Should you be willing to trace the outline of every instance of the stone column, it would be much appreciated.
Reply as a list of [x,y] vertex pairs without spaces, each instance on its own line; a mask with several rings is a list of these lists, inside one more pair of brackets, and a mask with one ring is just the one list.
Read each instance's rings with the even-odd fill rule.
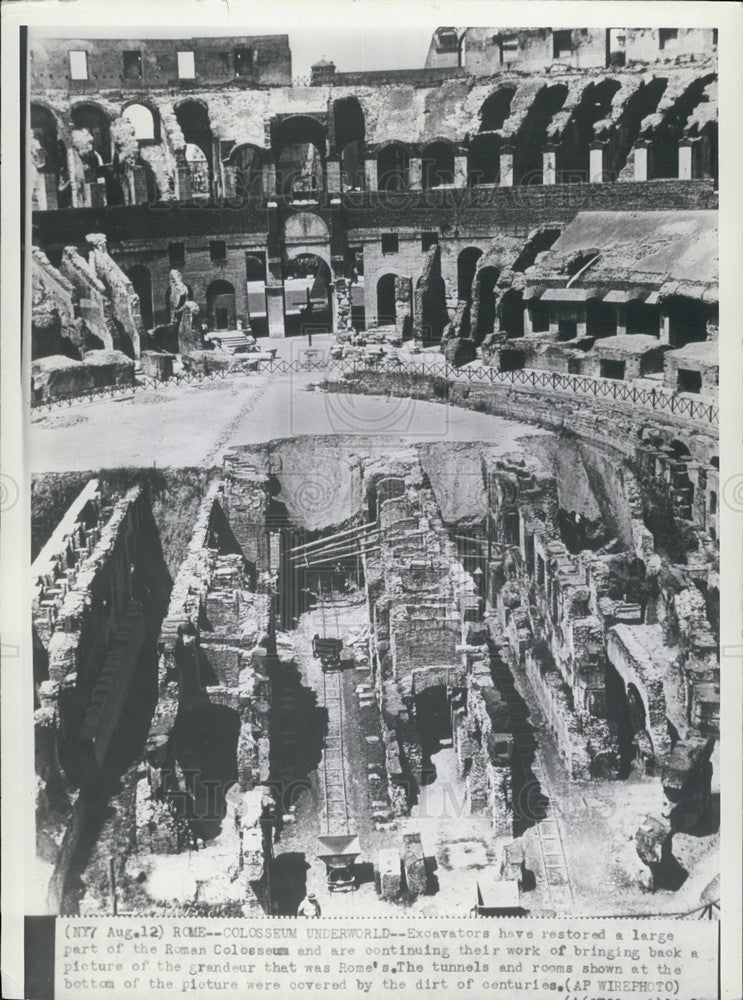
[[626,317],[627,309],[626,304],[619,304],[616,306],[617,322],[617,335],[619,336],[626,335],[627,331]]
[[284,289],[283,282],[272,282],[266,284],[266,292],[267,314],[269,337],[274,338],[281,338],[285,337],[284,315]]
[[36,171],[35,178],[34,192],[36,197],[36,208],[41,211],[47,210],[48,206],[47,190],[46,179],[47,175],[40,171]]
[[684,139],[679,142],[678,167],[678,178],[685,180],[692,179],[694,175],[693,164],[693,145],[690,139]]
[[670,319],[667,313],[661,309],[660,316],[660,335],[659,339],[661,344],[670,344]]
[[410,190],[422,190],[422,161],[420,157],[411,157],[409,161],[409,186]]
[[180,201],[191,201],[192,197],[192,183],[191,172],[188,164],[185,160],[177,162],[177,187],[178,197]]
[[649,167],[650,145],[646,140],[642,140],[635,144],[633,152],[634,178],[635,181],[648,181]]
[[579,303],[576,310],[577,315],[576,336],[579,338],[585,337],[587,334],[586,311],[586,307],[585,303]]
[[555,185],[557,180],[556,159],[556,148],[553,146],[547,146],[543,152],[542,157],[542,172],[544,185]]
[[89,203],[91,207],[106,207],[107,201],[105,182],[104,178],[99,178],[89,185]]
[[223,190],[225,201],[235,201],[237,194],[237,180],[235,167],[226,164],[223,168]]
[[604,179],[604,159],[605,143],[597,141],[591,143],[589,154],[589,183],[603,183]]
[[454,163],[454,186],[457,188],[466,188],[467,184],[468,168],[468,156],[465,154],[455,156]]
[[68,171],[71,193],[71,203],[72,207],[81,207],[79,195],[77,176],[77,162],[79,162],[73,147],[70,145],[67,151]]
[[268,199],[276,196],[276,165],[272,158],[264,162],[262,170],[263,177],[262,178],[264,197]]
[[140,166],[134,166],[131,170],[132,182],[133,204],[147,204],[149,199],[148,192],[146,170]]
[[514,182],[513,168],[514,150],[512,146],[502,146],[500,154],[500,186],[507,187],[513,186]]
[[328,194],[340,194],[342,189],[341,176],[341,166],[339,157],[336,155],[328,158],[326,165],[326,181]]
[[412,286],[412,279],[404,276],[395,276],[396,321],[396,335],[401,341],[410,336],[412,332],[412,301],[413,297]]
[[351,283],[349,279],[344,277],[337,277],[334,282],[333,311],[333,327],[337,337],[342,340],[347,339],[353,332],[352,314]]
[[366,158],[365,163],[365,185],[367,191],[376,191],[378,187],[377,162],[376,158]]

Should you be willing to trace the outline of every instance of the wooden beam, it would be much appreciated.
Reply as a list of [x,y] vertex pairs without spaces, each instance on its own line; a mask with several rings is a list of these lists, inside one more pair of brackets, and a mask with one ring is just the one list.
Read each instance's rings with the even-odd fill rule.
[[[308,560],[306,564],[307,568],[311,568],[314,566],[330,562],[337,562],[342,561],[359,556],[363,556],[379,548],[379,543],[372,545],[368,548],[356,552],[352,551],[344,555],[327,557],[315,559],[311,562]],[[304,563],[299,565],[305,565]]]
[[357,533],[361,533],[377,527],[377,522],[366,523],[344,530],[314,541],[300,545],[288,550],[289,554],[325,545],[332,540]]
[[379,541],[380,532],[374,532],[357,539],[352,539],[312,551],[295,554],[291,558],[292,564],[300,564],[309,557],[315,557],[350,551],[355,551],[359,544],[366,544]]

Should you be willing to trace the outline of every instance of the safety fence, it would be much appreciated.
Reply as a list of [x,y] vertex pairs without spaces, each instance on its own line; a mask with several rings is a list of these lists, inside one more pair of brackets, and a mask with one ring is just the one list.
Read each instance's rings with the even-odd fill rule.
[[295,359],[274,358],[251,362],[229,371],[214,371],[195,373],[180,373],[164,378],[148,375],[138,375],[133,383],[121,385],[104,385],[47,399],[34,399],[31,404],[34,409],[48,410],[86,400],[123,397],[142,390],[220,381],[255,373],[281,374],[318,372],[328,376],[354,377],[363,374],[406,375],[425,379],[440,378],[448,383],[465,382],[472,384],[540,390],[546,393],[586,399],[593,398],[624,403],[652,411],[672,414],[689,420],[712,425],[719,424],[719,408],[715,403],[669,392],[661,388],[639,386],[624,381],[528,369],[498,371],[488,366],[460,369],[444,361],[434,362],[385,358],[374,360],[367,357],[342,360],[300,357]]

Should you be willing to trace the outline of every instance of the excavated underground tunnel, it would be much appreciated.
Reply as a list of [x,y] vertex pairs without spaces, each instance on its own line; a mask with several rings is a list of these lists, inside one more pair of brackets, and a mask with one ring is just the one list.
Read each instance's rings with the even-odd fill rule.
[[[203,475],[195,488],[176,474],[154,485],[145,473],[101,475],[84,486],[36,558],[34,612],[38,811],[47,905],[55,912],[145,911],[154,905],[178,912],[291,914],[308,889],[326,887],[317,838],[359,838],[355,879],[374,911],[431,895],[442,913],[456,912],[463,879],[489,867],[520,885],[520,912],[570,912],[576,903],[601,908],[596,886],[612,884],[628,909],[650,888],[663,901],[714,848],[715,675],[709,613],[715,614],[714,590],[698,567],[668,557],[669,524],[659,553],[647,524],[655,517],[632,469],[575,440],[524,428],[523,437],[488,443],[404,442],[385,437],[283,439],[228,451],[222,468]],[[57,496],[71,488],[39,483],[36,523],[46,523]]]

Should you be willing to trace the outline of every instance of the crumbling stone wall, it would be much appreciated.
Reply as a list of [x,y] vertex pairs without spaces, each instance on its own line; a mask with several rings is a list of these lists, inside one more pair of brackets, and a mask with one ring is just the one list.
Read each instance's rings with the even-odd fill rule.
[[71,282],[76,294],[80,315],[87,332],[99,342],[102,347],[108,350],[120,350],[122,346],[120,334],[114,320],[111,302],[104,283],[98,278],[90,264],[71,246],[64,248],[60,269],[61,273]]
[[[267,661],[273,647],[272,601],[268,587],[256,592],[247,561],[235,544],[223,504],[225,486],[220,480],[211,485],[199,510],[190,546],[173,586],[170,604],[160,635],[159,696],[145,750],[146,778],[138,784],[138,842],[142,850],[173,853],[185,846],[178,803],[198,793],[188,786],[179,761],[175,728],[177,714],[197,713],[205,703],[226,706],[240,718],[236,752],[237,787],[228,794],[228,815],[222,822],[233,822],[240,828],[240,856],[234,860],[248,883],[261,879],[268,856],[262,830],[269,762],[268,721],[271,700]],[[256,809],[254,792],[259,791]]]
[[75,289],[69,278],[52,266],[47,257],[38,247],[34,246],[32,252],[32,357],[36,358],[51,354],[60,354],[65,349],[78,357],[83,343],[83,332],[77,319],[74,301]]
[[31,378],[32,400],[41,401],[71,396],[104,386],[131,385],[134,381],[134,362],[120,351],[89,351],[81,362],[59,355],[41,358],[32,363]]
[[416,339],[439,341],[449,320],[446,302],[446,294],[445,285],[441,275],[441,248],[437,245],[429,250],[424,260],[423,272],[416,286],[415,295],[414,326]]
[[399,275],[395,275],[395,326],[396,334],[401,342],[410,337],[413,331],[412,310],[413,310],[412,279]]
[[416,717],[416,697],[433,688],[445,692],[453,710],[453,738],[467,790],[466,806],[471,812],[489,814],[495,832],[509,831],[512,823],[510,729],[506,723],[507,711],[490,677],[482,627],[476,620],[480,614],[474,582],[459,561],[455,545],[448,536],[433,492],[422,480],[422,471],[417,459],[410,459],[384,469],[366,468],[367,487],[375,493],[377,516],[382,533],[379,580],[369,590],[376,654],[373,664],[374,682],[381,711],[389,795],[396,815],[405,814],[410,804],[410,788],[420,783],[422,763],[420,722]]
[[[89,823],[89,804],[96,799],[99,776],[117,727],[134,672],[151,633],[167,582],[164,570],[151,555],[151,543],[144,540],[153,524],[148,500],[140,486],[134,487],[110,508],[103,507],[95,479],[85,487],[33,564],[34,596],[32,606],[36,708],[37,829],[40,852],[53,869],[48,902],[54,913],[61,905],[70,864],[74,861],[76,848]],[[148,590],[149,606],[142,605],[143,586]]]
[[86,238],[91,248],[89,255],[89,263],[94,272],[104,285],[110,297],[114,321],[119,325],[122,336],[122,344],[128,348],[127,353],[134,357],[138,357],[142,338],[145,332],[141,316],[139,299],[130,281],[108,253],[106,236],[102,234],[89,234]]

